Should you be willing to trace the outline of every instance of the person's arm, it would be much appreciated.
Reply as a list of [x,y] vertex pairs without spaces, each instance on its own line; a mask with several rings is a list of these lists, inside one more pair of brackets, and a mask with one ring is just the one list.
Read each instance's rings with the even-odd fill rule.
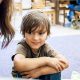
[[57,51],[55,50],[47,44],[45,44],[45,49],[48,56],[47,58],[48,64],[48,66],[50,66],[54,68],[58,71],[62,71],[63,70],[69,66],[68,60],[61,54]]
[[50,57],[46,57],[46,59],[48,62],[49,63],[45,66],[42,66],[37,68],[30,71],[27,71],[21,73],[24,75],[26,75],[22,77],[31,78],[36,78],[42,75],[52,74],[60,72],[66,68],[68,67],[68,62],[65,57],[60,54],[58,54],[54,57],[56,58]]
[[54,57],[48,57],[48,65],[54,68],[58,71],[61,71],[65,69],[69,66],[69,64],[67,60],[64,56],[60,54],[56,54],[56,56]]
[[14,68],[15,70],[20,72],[23,71],[28,71],[42,66],[47,65],[47,62],[46,57],[32,58],[25,58],[25,56],[21,54],[17,54],[16,56],[15,54],[14,61]]
[[[25,54],[17,54],[14,58],[14,66],[15,70],[20,72],[25,71],[27,71],[38,68],[39,67],[46,65],[50,66],[54,68],[58,71],[60,71],[66,68],[67,66],[68,68],[68,64],[66,59],[61,55],[55,53],[57,55],[54,56],[53,54],[54,57],[46,57],[32,58],[27,58],[23,55]],[[20,47],[19,50],[16,52],[22,53],[26,53],[25,49],[22,49],[22,46],[20,50]],[[54,53],[53,50],[52,52],[49,53]],[[48,50],[48,49],[47,48],[47,50]]]
[[47,61],[46,63],[46,59],[42,58],[44,57],[40,58],[25,58],[27,57],[29,53],[27,55],[27,52],[29,52],[29,49],[26,49],[23,45],[19,44],[18,45],[16,50],[16,54],[13,59],[14,67],[15,71],[20,71],[18,72],[25,71],[26,71],[34,69],[43,65],[46,65]]
[[26,58],[21,54],[17,54],[14,59],[14,66],[15,70],[20,72],[23,71],[27,71],[38,68],[39,67],[46,65],[47,66],[48,65],[52,67],[53,67],[53,70],[54,68],[57,72],[60,71],[61,71],[68,67],[68,63],[66,59],[61,55],[58,55],[54,58],[50,57],[46,57],[32,58]]
[[57,73],[59,72],[55,69],[49,66],[44,66],[37,68],[30,71],[26,71],[21,73],[21,75],[24,75],[21,77],[30,78],[36,78],[43,75],[52,74]]

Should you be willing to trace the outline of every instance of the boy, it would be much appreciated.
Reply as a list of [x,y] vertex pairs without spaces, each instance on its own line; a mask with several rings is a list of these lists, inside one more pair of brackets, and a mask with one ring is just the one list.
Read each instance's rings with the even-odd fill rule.
[[[12,71],[13,76],[18,77],[29,78],[33,78],[33,79],[35,78],[43,80],[51,80],[50,77],[50,73],[52,76],[52,74],[61,72],[63,70],[68,67],[68,62],[65,57],[60,54],[59,53],[54,51],[54,49],[51,49],[48,44],[45,43],[45,41],[49,35],[50,33],[50,23],[48,19],[43,13],[35,11],[33,11],[31,12],[23,18],[22,24],[21,26],[21,30],[22,34],[24,37],[24,39],[20,42],[18,43],[18,47],[16,51],[16,55],[13,58],[14,64],[13,73]],[[59,79],[54,79],[56,80],[60,80],[60,78],[60,74],[58,74],[57,78],[59,78]],[[45,77],[46,75],[46,79]]]

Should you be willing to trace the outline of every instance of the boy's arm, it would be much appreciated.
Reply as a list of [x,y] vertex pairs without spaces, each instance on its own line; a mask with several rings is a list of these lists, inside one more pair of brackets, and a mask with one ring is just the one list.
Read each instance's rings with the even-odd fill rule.
[[43,75],[52,74],[57,73],[59,72],[55,69],[49,66],[44,66],[37,68],[30,71],[26,71],[21,73],[21,75],[24,75],[21,77],[32,78],[36,78]]
[[45,64],[47,63],[45,58],[42,57],[38,58],[26,58],[26,56],[28,56],[26,52],[28,52],[30,51],[23,46],[24,45],[18,44],[17,51],[16,49],[16,54],[13,59],[14,65],[15,72],[16,71],[20,71],[18,72],[25,71],[26,71],[34,69],[43,65],[47,65]]
[[[18,54],[14,57],[14,67],[16,71],[19,71],[22,72],[22,71],[28,71],[28,70],[31,70],[42,66],[47,65],[52,67],[55,68],[57,71],[60,71],[68,67],[68,63],[67,60],[64,58],[64,56],[62,56],[61,54],[57,54],[57,52],[54,52],[54,51],[50,52],[52,56],[54,56],[54,57],[25,58],[26,55],[25,56],[26,52],[23,46],[20,45],[17,51],[17,52],[20,52],[20,53],[25,53],[25,54]],[[48,48],[47,50],[49,51],[50,49]],[[53,55],[53,52],[55,55]],[[49,50],[48,49],[49,49]]]
[[45,44],[45,48],[46,52],[49,57],[47,57],[48,65],[49,66],[53,67],[54,68],[58,71],[61,71],[68,67],[69,64],[66,58],[61,54],[59,52],[55,50],[47,44]]
[[[25,72],[22,72],[22,75],[25,75],[24,77],[26,77],[26,78],[36,78],[42,75],[52,74],[60,72],[63,70],[68,67],[68,63],[67,60],[64,58],[65,57],[59,54],[55,56],[55,58],[52,58],[52,57],[46,57],[46,59],[48,61],[48,65],[42,66],[32,70],[31,71],[25,71]],[[49,66],[48,66],[49,65]]]
[[67,60],[64,56],[60,54],[56,54],[56,56],[54,57],[49,57],[47,58],[48,62],[48,65],[54,68],[58,71],[62,71],[63,70],[69,66],[69,64]]
[[14,68],[15,70],[20,72],[24,71],[28,71],[42,66],[47,65],[47,62],[46,57],[32,58],[25,58],[25,56],[21,54],[17,54],[16,56],[15,54],[14,61]]
[[54,57],[56,58],[50,57],[46,57],[32,58],[25,58],[25,56],[21,54],[17,54],[14,58],[14,66],[15,70],[20,72],[25,71],[27,71],[38,68],[39,67],[46,65],[53,67],[55,69],[57,70],[55,71],[61,71],[68,67],[68,63],[66,59],[64,58],[65,57],[59,54]]

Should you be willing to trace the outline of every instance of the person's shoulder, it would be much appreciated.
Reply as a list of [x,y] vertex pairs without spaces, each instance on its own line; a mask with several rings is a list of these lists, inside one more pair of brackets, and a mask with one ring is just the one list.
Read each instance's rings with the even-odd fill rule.
[[47,52],[51,51],[49,50],[54,50],[52,46],[48,43],[45,43],[42,48]]
[[19,41],[18,44],[21,44],[26,43],[25,39],[23,39]]
[[44,46],[46,48],[53,49],[53,48],[49,43],[45,43]]
[[62,54],[52,46],[50,44],[46,43],[45,45],[45,49],[47,53],[47,55],[51,57],[55,57],[57,55]]
[[28,48],[29,47],[26,41],[24,40],[26,39],[22,39],[20,42],[19,41],[17,45],[20,46],[22,46],[26,48]]

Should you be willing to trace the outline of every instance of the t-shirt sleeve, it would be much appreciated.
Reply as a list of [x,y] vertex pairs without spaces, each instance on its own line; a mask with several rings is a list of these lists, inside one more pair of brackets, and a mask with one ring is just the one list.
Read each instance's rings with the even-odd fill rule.
[[26,50],[24,46],[20,44],[18,44],[18,46],[16,50],[16,54],[21,54],[25,56],[26,58]]
[[[26,50],[24,46],[20,44],[18,44],[15,54],[15,55],[12,56],[12,59],[13,61],[16,54],[21,54],[25,56],[26,58]],[[12,76],[15,77],[22,77],[22,76],[19,72],[14,70],[14,66],[12,69]]]
[[56,55],[61,54],[50,46],[51,45],[46,44],[45,47],[45,51],[46,49],[47,56],[52,57],[56,57]]
[[12,61],[13,61],[16,54],[21,54],[25,56],[26,58],[26,50],[24,46],[20,44],[18,44],[17,48],[14,55],[12,57]]

